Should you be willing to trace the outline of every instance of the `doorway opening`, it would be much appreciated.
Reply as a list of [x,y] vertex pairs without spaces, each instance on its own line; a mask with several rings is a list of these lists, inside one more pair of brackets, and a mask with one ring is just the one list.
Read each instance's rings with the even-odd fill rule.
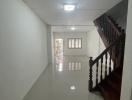
[[55,39],[55,52],[54,50],[55,54],[55,59],[56,65],[56,69],[61,72],[62,70],[63,72],[63,58],[64,52],[63,47],[64,49],[63,44],[63,39]]

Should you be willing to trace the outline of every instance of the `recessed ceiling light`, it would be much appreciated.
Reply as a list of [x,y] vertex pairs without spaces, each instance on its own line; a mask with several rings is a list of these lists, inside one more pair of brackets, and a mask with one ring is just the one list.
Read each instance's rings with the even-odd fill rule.
[[64,6],[64,10],[67,11],[74,11],[76,6],[71,4],[65,4]]
[[71,90],[75,90],[76,88],[74,85],[70,87]]
[[77,29],[75,27],[71,27],[71,30],[75,31],[73,30]]

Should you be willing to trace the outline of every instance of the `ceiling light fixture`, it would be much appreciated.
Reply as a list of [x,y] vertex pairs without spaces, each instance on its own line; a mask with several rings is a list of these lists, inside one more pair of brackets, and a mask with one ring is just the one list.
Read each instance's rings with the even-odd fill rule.
[[70,87],[71,90],[75,90],[77,88],[74,86],[75,85],[71,86]]
[[71,27],[71,29],[73,32],[76,28],[75,27]]
[[65,4],[64,6],[64,10],[67,11],[74,11],[76,6],[72,4]]

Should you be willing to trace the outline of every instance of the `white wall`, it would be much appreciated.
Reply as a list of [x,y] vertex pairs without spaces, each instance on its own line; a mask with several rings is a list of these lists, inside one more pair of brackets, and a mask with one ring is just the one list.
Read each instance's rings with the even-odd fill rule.
[[49,24],[47,28],[47,34],[48,32],[47,37],[47,43],[48,45],[47,44],[48,54],[48,63],[51,64],[52,62],[52,33],[51,26]]
[[103,44],[102,40],[99,35],[99,33],[98,33],[96,28],[94,29],[90,32],[87,33],[87,44],[88,42],[87,47],[87,55],[90,57],[97,58],[95,57],[99,56],[100,52],[101,54],[102,52],[105,48],[104,44]]
[[46,67],[48,62],[47,57],[47,39],[46,41],[47,35],[47,28],[46,24],[43,24],[39,19],[22,1],[23,0],[0,0],[0,100],[22,100],[25,95],[29,90],[40,74],[45,68]]
[[[64,55],[87,55],[87,37],[86,39],[87,33],[81,32],[82,33],[75,32],[67,33],[69,32],[65,32],[63,33],[53,33],[54,37],[54,39],[57,39],[62,38],[64,41]],[[82,38],[82,48],[80,49],[68,49],[68,38]]]
[[126,36],[125,52],[124,65],[123,74],[122,87],[121,100],[132,100],[132,20],[131,22],[132,14],[132,10],[131,12],[132,6],[132,0],[129,0],[128,11],[127,27]]

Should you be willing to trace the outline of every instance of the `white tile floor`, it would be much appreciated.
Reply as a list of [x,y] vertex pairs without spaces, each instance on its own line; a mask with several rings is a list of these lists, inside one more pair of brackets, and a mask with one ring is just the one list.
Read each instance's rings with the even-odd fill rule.
[[101,96],[93,93],[90,93],[88,90],[88,58],[83,56],[65,56],[64,59],[65,60],[60,63],[62,64],[56,64],[49,66],[48,67],[42,74],[36,83],[32,88],[29,93],[28,93],[24,99],[25,100],[103,100]]

